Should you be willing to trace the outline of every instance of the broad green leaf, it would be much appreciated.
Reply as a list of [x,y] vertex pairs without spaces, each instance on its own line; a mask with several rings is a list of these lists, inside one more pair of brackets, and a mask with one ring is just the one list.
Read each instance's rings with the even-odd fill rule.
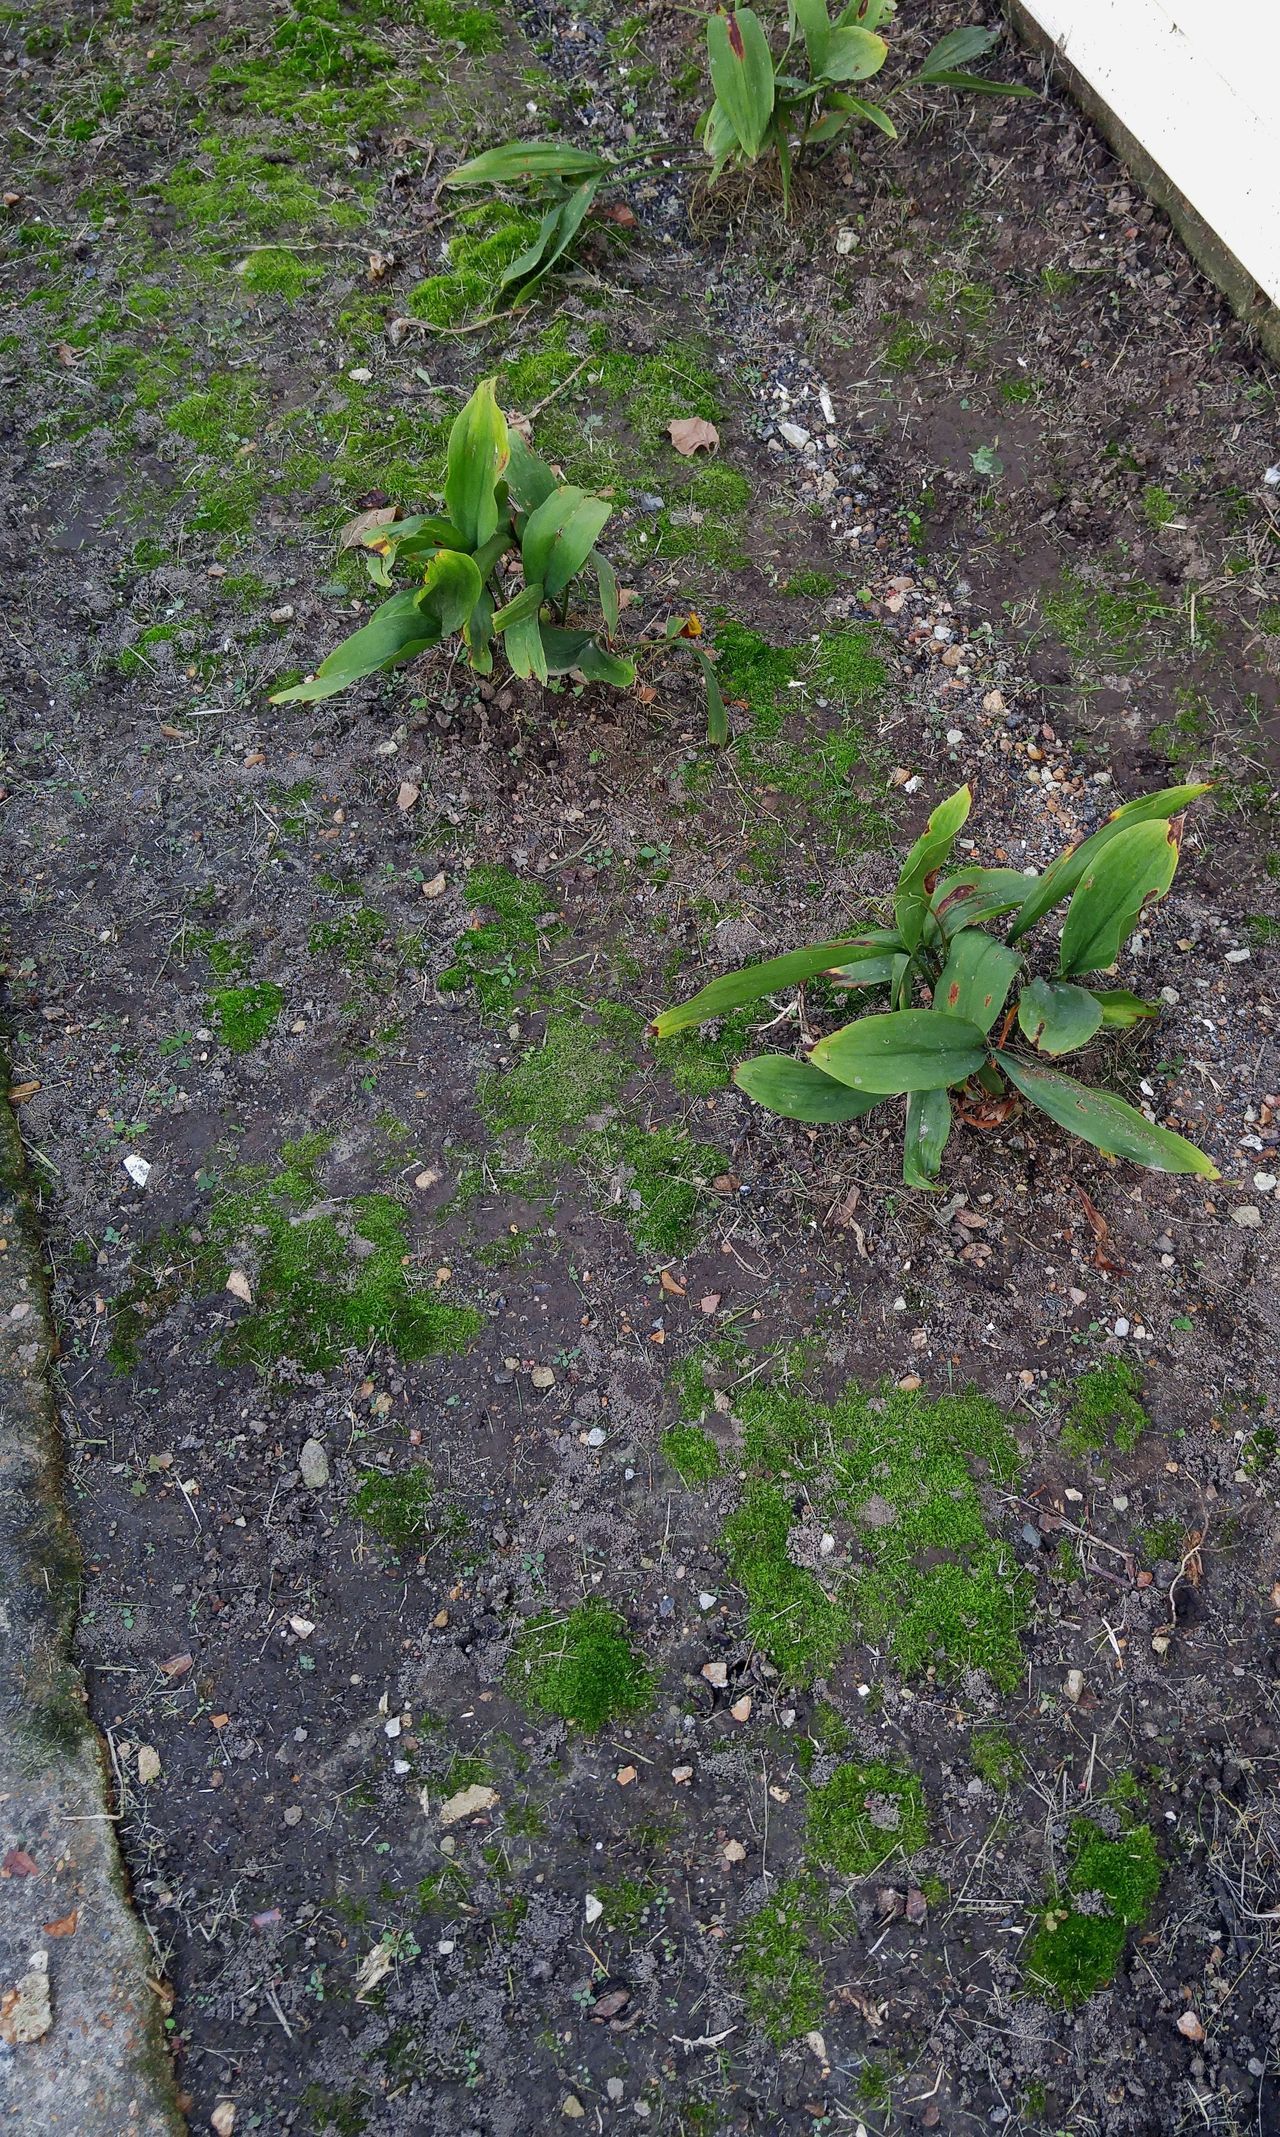
[[608,167],[598,154],[549,141],[511,142],[485,152],[458,167],[441,182],[441,188],[499,185],[531,179],[562,178],[585,178],[602,175]]
[[860,118],[869,123],[889,139],[897,139],[897,130],[887,111],[878,104],[847,93],[837,93],[829,100],[843,113]]
[[952,1119],[950,1098],[946,1089],[910,1092],[907,1097],[903,1165],[904,1184],[913,1188],[932,1191],[937,1185],[942,1157],[950,1134]]
[[483,583],[487,584],[498,563],[509,548],[513,546],[512,534],[509,518],[504,514],[494,534],[474,552],[474,561]]
[[628,687],[635,679],[634,663],[601,647],[590,632],[567,630],[543,624],[541,630],[545,661],[550,676],[577,672],[587,681],[598,681],[617,687]]
[[929,1010],[909,1009],[869,1015],[822,1040],[812,1051],[813,1065],[858,1089],[887,1095],[949,1087],[976,1073],[988,1058],[984,1037],[976,1025],[961,1018]]
[[888,51],[886,40],[862,28],[849,27],[832,31],[821,71],[824,79],[836,82],[862,81],[871,78],[883,67]]
[[1018,1021],[1020,1032],[1042,1055],[1059,1056],[1087,1044],[1103,1023],[1103,1012],[1100,1002],[1089,990],[1067,983],[1036,979],[1023,989],[1019,1000]]
[[417,598],[422,616],[435,618],[443,637],[461,629],[470,617],[483,591],[483,581],[474,559],[463,552],[441,549],[430,563]]
[[802,145],[804,149],[829,145],[852,123],[852,115],[847,111],[832,111],[827,113],[805,132]]
[[609,501],[586,495],[582,490],[568,484],[554,491],[531,513],[525,525],[522,540],[522,558],[527,581],[542,581],[549,598],[557,598],[584,564],[611,512]]
[[558,479],[552,469],[538,456],[531,451],[518,431],[508,432],[509,459],[507,477],[510,496],[523,511],[531,512],[557,489]]
[[356,539],[363,549],[386,556],[411,560],[436,548],[464,549],[468,546],[461,534],[448,520],[439,516],[415,515],[398,522],[364,529]]
[[930,910],[944,937],[948,939],[962,928],[974,926],[1013,910],[1023,902],[1029,888],[1029,878],[1019,870],[1010,868],[984,868],[975,866],[957,871],[940,880],[932,896]]
[[313,678],[272,695],[271,703],[315,702],[333,695],[373,673],[399,664],[438,643],[442,634],[438,618],[423,615],[418,607],[420,590],[416,587],[399,591],[377,609],[367,623],[341,643],[321,664]]
[[836,968],[828,975],[834,985],[845,988],[864,987],[894,983],[899,976],[903,959],[901,953],[887,953],[881,956],[870,956]]
[[823,71],[823,60],[831,34],[832,28],[827,12],[826,0],[789,0],[789,13],[801,34],[812,73],[816,76]]
[[[534,678],[545,684],[549,677],[548,664],[537,614],[537,603],[531,608],[527,608],[518,616],[508,621],[503,631],[503,646],[508,661],[514,674],[524,679]],[[495,628],[499,620],[494,617]]]
[[775,98],[774,67],[765,32],[756,14],[749,8],[741,8],[729,15],[717,13],[708,18],[707,39],[711,78],[717,102],[731,126],[741,151],[752,160],[758,155],[772,119]]
[[1166,819],[1178,814],[1211,789],[1212,782],[1163,789],[1120,806],[1095,834],[1059,857],[1040,877],[1031,882],[1008,939],[1016,940],[1064,898],[1072,893],[1096,854],[1133,823]]
[[508,292],[512,303],[525,303],[534,295],[543,280],[572,244],[595,198],[599,181],[593,178],[577,188],[566,201],[552,206],[542,217],[538,232],[527,248],[507,265],[500,279],[500,288]]
[[1186,1139],[1152,1123],[1128,1103],[1107,1092],[1094,1091],[1057,1071],[1043,1069],[1002,1053],[1000,1066],[1017,1089],[1055,1122],[1111,1157],[1122,1157],[1149,1168],[1172,1173],[1190,1173],[1213,1179],[1220,1177],[1211,1160]]
[[791,201],[792,171],[792,159],[788,131],[788,114],[780,107],[771,125],[768,137],[776,150],[782,189],[784,219],[789,217]]
[[968,25],[943,36],[930,51],[914,79],[918,81],[933,79],[937,73],[964,67],[972,60],[985,54],[999,41],[1000,29]]
[[1060,949],[1059,972],[1064,977],[1107,969],[1114,963],[1146,904],[1158,900],[1171,885],[1179,857],[1179,840],[1174,822],[1156,821],[1126,825],[1089,863],[1076,888],[1069,907]]
[[492,637],[493,601],[487,589],[482,591],[468,620],[463,628],[465,641],[473,670],[479,675],[489,675],[493,670]]
[[870,929],[859,935],[825,942],[763,961],[719,977],[686,1002],[660,1013],[649,1026],[652,1036],[665,1039],[680,1030],[720,1017],[737,1008],[784,987],[799,985],[833,968],[847,965],[863,955],[876,958],[898,941],[888,930]]
[[896,12],[897,0],[850,0],[838,18],[836,27],[841,28],[855,24],[871,31],[877,29],[881,22]]
[[1142,1021],[1158,1017],[1161,1004],[1144,1000],[1125,989],[1094,992],[1101,1009],[1103,1028],[1128,1029]]
[[496,532],[500,515],[496,487],[507,466],[509,451],[506,420],[495,399],[495,380],[491,377],[481,382],[455,420],[450,432],[444,495],[448,517],[462,535],[467,548],[474,552]]
[[908,853],[901,872],[894,900],[895,921],[905,947],[910,951],[919,946],[931,890],[931,879],[949,858],[955,838],[967,819],[972,802],[972,789],[967,784],[934,808],[924,832]]
[[690,649],[703,675],[707,713],[707,739],[712,746],[721,747],[727,744],[729,737],[728,715],[714,665],[701,647],[690,641]]
[[807,1063],[784,1055],[763,1055],[740,1063],[734,1070],[734,1083],[769,1111],[786,1118],[810,1122],[841,1122],[859,1118],[880,1101],[878,1095],[856,1092]]
[[545,590],[540,581],[525,585],[513,599],[494,614],[491,624],[495,633],[502,634],[513,626],[523,624],[531,618],[536,619],[545,599]]
[[1002,1011],[1012,982],[1022,962],[1017,952],[977,928],[958,931],[951,943],[947,963],[933,993],[933,1010],[965,1019],[986,1035]]
[[701,136],[704,148],[712,160],[711,183],[719,176],[730,156],[738,150],[738,139],[732,123],[717,98],[712,103],[702,123]]
[[620,613],[619,585],[616,573],[609,559],[599,549],[592,549],[589,560],[596,576],[602,614],[608,635],[612,638],[618,628]]

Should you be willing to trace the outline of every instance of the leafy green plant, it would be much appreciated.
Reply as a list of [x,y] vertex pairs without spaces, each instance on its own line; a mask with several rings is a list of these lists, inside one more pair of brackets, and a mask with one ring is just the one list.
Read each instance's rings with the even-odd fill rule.
[[[809,151],[828,150],[854,125],[869,125],[893,140],[898,132],[888,109],[851,89],[878,75],[888,59],[889,46],[878,31],[896,12],[896,0],[850,0],[833,23],[825,0],[788,0],[786,44],[776,60],[761,20],[749,6],[710,16],[707,27],[708,58],[714,97],[700,129],[714,184],[729,164],[750,165],[771,154],[778,160],[785,204],[789,204],[793,163]],[[924,86],[1016,96],[1035,94],[1023,85],[998,82],[966,72],[967,65],[995,45],[1000,31],[973,26],[952,31],[936,44],[918,71],[894,84],[889,93]]]
[[[577,576],[589,565],[595,575],[606,634],[612,638],[620,613],[616,574],[596,543],[612,509],[607,501],[560,481],[508,424],[496,401],[493,378],[482,381],[453,424],[449,439],[443,517],[419,516],[362,528],[358,536],[374,586],[391,588],[393,568],[407,568],[415,583],[390,594],[365,624],[330,653],[310,679],[275,693],[272,703],[310,702],[331,696],[370,674],[400,665],[459,633],[471,668],[483,676],[493,671],[495,645],[500,645],[514,674],[541,681],[568,674],[621,687],[635,681],[634,662],[613,653],[592,630],[566,627],[570,599]],[[519,586],[503,577],[509,561],[518,557],[524,581]]]
[[[893,901],[893,921],[728,974],[655,1019],[650,1034],[660,1039],[822,974],[853,990],[887,989],[889,1005],[820,1038],[804,1059],[770,1053],[738,1064],[734,1081],[755,1100],[782,1117],[816,1123],[852,1121],[893,1095],[906,1096],[905,1182],[916,1188],[935,1188],[955,1111],[970,1126],[997,1127],[1023,1099],[1102,1152],[1157,1170],[1219,1177],[1209,1157],[1110,1092],[1092,1089],[1060,1072],[1057,1059],[1085,1047],[1101,1029],[1129,1029],[1159,1010],[1126,990],[1082,984],[1112,968],[1140,918],[1170,887],[1179,857],[1183,813],[1208,787],[1188,784],[1141,797],[1118,808],[1100,829],[1032,879],[1014,868],[948,867],[956,838],[968,817],[973,794],[967,785],[939,805],[903,863]],[[1018,941],[1067,898],[1056,978],[1028,977]],[[983,924],[1007,918],[1005,940]],[[1016,980],[1019,999],[1005,1008]]]

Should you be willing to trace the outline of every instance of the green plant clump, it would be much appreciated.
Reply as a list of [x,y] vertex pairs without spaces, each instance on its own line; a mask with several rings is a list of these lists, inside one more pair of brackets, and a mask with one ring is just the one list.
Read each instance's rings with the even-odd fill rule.
[[[1104,1153],[1153,1169],[1218,1178],[1217,1168],[1201,1150],[1116,1096],[1065,1076],[1056,1063],[1107,1029],[1125,1030],[1158,1014],[1160,1008],[1125,989],[1084,984],[1112,971],[1140,918],[1170,888],[1179,858],[1183,812],[1208,789],[1202,784],[1170,788],[1123,805],[1095,833],[1030,880],[1014,867],[951,866],[953,847],[971,811],[972,789],[966,785],[937,806],[903,862],[893,898],[893,925],[874,926],[725,975],[653,1021],[652,1034],[659,1040],[825,975],[888,1003],[820,1039],[804,1058],[770,1053],[738,1064],[734,1082],[772,1113],[810,1123],[850,1123],[891,1097],[906,1097],[903,1178],[909,1187],[935,1190],[953,1123],[951,1091],[959,1091],[962,1113],[988,1117],[993,1102],[1010,1114],[1021,1100]],[[1020,939],[1064,900],[1069,900],[1054,978],[1028,977]],[[1011,915],[1003,939],[982,924]]]
[[[435,1477],[429,1465],[424,1462],[397,1476],[371,1469],[363,1471],[348,1503],[348,1512],[397,1550],[423,1549],[433,1532],[431,1517],[436,1501]],[[449,1509],[442,1522],[438,1517],[433,1533],[455,1535],[458,1531],[456,1510]]]
[[516,991],[536,976],[540,961],[542,938],[558,930],[559,922],[547,919],[549,908],[548,892],[542,885],[519,878],[505,867],[485,865],[470,870],[465,885],[468,904],[491,917],[477,920],[454,944],[452,961],[436,982],[441,992],[454,992],[473,987],[481,1007],[492,1014],[506,1012]]
[[785,1879],[746,1924],[738,1939],[733,1962],[748,2015],[779,2048],[822,2023],[824,1982],[821,1966],[813,1951],[814,1934],[822,1919],[816,1886],[810,1877]]
[[1024,1760],[1005,1730],[994,1723],[975,1727],[970,1736],[969,1757],[976,1773],[992,1787],[1002,1792],[1006,1791],[1023,1770]]
[[1052,1894],[1030,1947],[1026,1966],[1033,1985],[1053,2001],[1072,2008],[1110,1982],[1122,1956],[1128,1933],[1146,1920],[1161,1882],[1154,1834],[1147,1824],[1127,1823],[1117,1837],[1109,1837],[1092,1819],[1082,1816],[1072,1820],[1069,1845],[1070,1861],[1063,1887]]
[[514,1696],[593,1735],[611,1722],[647,1709],[652,1703],[654,1685],[652,1673],[632,1650],[620,1615],[600,1600],[590,1600],[565,1615],[549,1610],[530,1620],[516,1640],[509,1665],[508,1682]]
[[928,1844],[928,1822],[920,1779],[909,1770],[881,1760],[865,1764],[851,1763],[841,1766],[825,1785],[812,1791],[808,1800],[807,1831],[809,1846],[816,1860],[848,1877],[864,1877],[876,1869],[891,1855],[899,1853],[908,1858]]
[[1150,1421],[1141,1400],[1143,1379],[1135,1365],[1118,1357],[1085,1372],[1075,1384],[1074,1401],[1059,1438],[1063,1449],[1080,1457],[1112,1449],[1121,1454],[1131,1453]]

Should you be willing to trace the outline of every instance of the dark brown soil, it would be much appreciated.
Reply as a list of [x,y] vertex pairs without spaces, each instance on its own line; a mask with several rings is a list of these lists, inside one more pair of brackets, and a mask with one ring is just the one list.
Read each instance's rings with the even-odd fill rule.
[[[491,58],[428,39],[441,80],[410,110],[344,129],[275,127],[217,84],[227,54],[268,51],[277,17],[247,4],[197,17],[146,4],[6,19],[14,325],[4,356],[6,1019],[59,1317],[70,1502],[87,1561],[79,1646],[113,1761],[132,1890],[174,1997],[171,2038],[194,2129],[231,2103],[236,2131],[514,2136],[575,2122],[663,2131],[1264,2132],[1280,2129],[1276,1639],[1276,1011],[1277,425],[1273,375],[1103,145],[1063,98],[923,107],[898,144],[823,165],[784,227],[764,189],[691,197],[678,173],[630,186],[639,235],[556,305],[575,357],[600,319],[630,363],[694,334],[722,397],[720,460],[753,486],[744,529],[703,556],[638,543],[649,508],[628,496],[615,527],[644,626],[687,606],[781,644],[871,627],[886,672],[846,782],[811,788],[706,753],[692,677],[651,662],[641,696],[473,689],[440,662],[311,709],[267,705],[272,679],[311,666],[351,613],[332,538],[406,454],[380,437],[358,481],[331,429],[306,481],[282,454],[363,364],[398,417],[429,424],[499,362],[544,347],[544,314],[478,339],[358,338],[370,253],[389,258],[386,317],[441,263],[437,178],[471,145],[556,114],[585,140],[690,128],[701,23],[655,7],[622,44],[597,17],[500,18]],[[939,796],[972,777],[977,853],[1036,867],[1122,797],[1200,775],[1220,785],[1190,821],[1181,875],[1121,980],[1167,1001],[1157,1027],[1097,1050],[1097,1072],[1210,1150],[1219,1183],[1137,1173],[1023,1120],[953,1138],[939,1197],[904,1191],[897,1118],[815,1132],[769,1120],[731,1088],[683,1091],[640,1023],[721,967],[835,932],[893,886],[893,856]],[[733,1396],[715,1413],[725,1471],[687,1490],[662,1453],[674,1367],[711,1337],[745,1345],[735,1388],[806,1342],[812,1395],[916,1376],[934,1396],[972,1384],[1007,1409],[1021,1452],[1018,1483],[982,1500],[1032,1596],[1016,1690],[854,1642],[811,1684],[788,1683],[753,1639],[719,1539],[744,1483]],[[321,1139],[287,1217],[346,1216],[364,1194],[399,1200],[408,1286],[480,1316],[467,1348],[406,1363],[375,1330],[321,1362],[287,1338],[260,1370],[225,1347],[255,1310],[207,1277],[219,1195],[262,1196],[302,1137]],[[1118,1780],[1156,1837],[1162,1886],[1109,1985],[1068,2012],[1038,1993],[1027,1958],[1076,1811],[1117,1818]],[[595,1597],[614,1605],[655,1681],[654,1703],[588,1735],[521,1701],[509,1661],[527,1619]],[[227,139],[277,148],[316,191],[304,246],[333,248],[300,300],[247,299],[230,268],[255,243],[301,241],[261,205],[202,225],[175,180],[213,112]],[[564,1006],[630,1009],[628,1076],[536,1168],[497,1133],[493,1079],[528,1057]],[[848,1759],[898,1759],[921,1777],[930,1838],[868,1878],[843,1878],[806,1858],[806,1799],[837,1767],[835,1713]],[[816,1877],[817,2022],[770,2040],[742,1939],[787,1879]],[[538,894],[538,942],[504,993],[439,988],[476,918],[468,872],[499,863]],[[636,1244],[624,1128],[686,1129],[700,1194],[684,1236]],[[1136,1368],[1150,1424],[1130,1452],[1071,1454],[1060,1430],[1083,1372],[1117,1358]],[[369,1471],[401,1479],[429,1460],[436,1494],[425,1530],[392,1544],[351,1503]],[[247,1052],[223,1044],[213,993],[251,981],[280,989],[280,1016]],[[590,371],[554,405],[621,455],[627,409],[593,404]],[[208,452],[167,417],[206,380],[227,436]],[[247,519],[212,525],[212,479],[261,468]],[[978,1773],[973,1730],[999,1726],[1017,1753],[1008,1788]],[[912,52],[959,13],[935,0],[902,12]],[[238,1238],[252,1291],[265,1253],[261,1202]],[[446,1832],[441,1806],[469,1784],[497,1794]],[[138,287],[169,276],[179,300],[152,325]],[[98,336],[134,348],[134,370],[101,371]],[[815,443],[796,452],[776,429],[789,410]],[[824,734],[792,719],[800,756]]]

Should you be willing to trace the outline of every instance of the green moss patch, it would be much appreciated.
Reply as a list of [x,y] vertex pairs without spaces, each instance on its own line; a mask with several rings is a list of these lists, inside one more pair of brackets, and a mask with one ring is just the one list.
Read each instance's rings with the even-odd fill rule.
[[653,1698],[653,1675],[631,1648],[621,1616],[602,1602],[594,1599],[564,1615],[548,1610],[528,1623],[515,1642],[508,1670],[508,1683],[513,1695],[592,1734],[613,1721],[648,1708]]
[[980,1725],[972,1731],[969,1744],[970,1761],[976,1773],[993,1788],[1004,1792],[1022,1772],[1025,1762],[1006,1731],[995,1724]]
[[348,1512],[397,1551],[423,1551],[433,1542],[458,1536],[465,1528],[465,1518],[452,1502],[440,1502],[431,1465],[422,1462],[397,1475],[373,1469],[364,1470],[348,1502]]
[[1118,1357],[1087,1371],[1074,1383],[1073,1403],[1060,1435],[1060,1444],[1067,1452],[1080,1456],[1104,1452],[1131,1453],[1150,1420],[1141,1401],[1143,1379],[1135,1365]]
[[739,1932],[732,1965],[750,2018],[778,2047],[821,2025],[824,2005],[824,1976],[813,1946],[822,1911],[815,1881],[807,1876],[784,1880]]
[[[1017,1473],[1016,1445],[1007,1420],[997,1406],[973,1392],[932,1399],[921,1391],[849,1387],[830,1405],[803,1391],[803,1360],[784,1361],[772,1385],[745,1375],[732,1400],[743,1431],[748,1483],[721,1539],[731,1574],[746,1593],[748,1630],[790,1683],[806,1684],[829,1668],[852,1637],[885,1645],[905,1677],[932,1669],[944,1680],[970,1668],[983,1669],[1000,1689],[1016,1688],[1024,1669],[1019,1634],[1030,1607],[1029,1584],[1008,1546],[988,1530],[978,1482],[1009,1485]],[[724,1357],[706,1351],[680,1375],[679,1396],[686,1414],[705,1404],[727,1371]],[[798,1502],[847,1543],[845,1550],[803,1563],[816,1543],[816,1524],[800,1524]]]
[[443,993],[473,988],[481,1007],[492,1014],[507,1010],[516,991],[535,978],[540,966],[542,941],[549,933],[558,931],[559,923],[549,915],[549,894],[544,886],[519,878],[506,868],[485,865],[471,870],[465,882],[467,901],[477,909],[473,923],[454,945],[452,961],[436,982]]
[[313,282],[322,277],[325,271],[322,263],[283,246],[262,246],[247,255],[237,270],[241,286],[253,295],[278,297],[288,301],[295,301],[304,295]]
[[501,278],[505,269],[530,245],[538,230],[540,220],[498,199],[465,210],[458,218],[457,232],[448,242],[449,270],[421,281],[406,297],[407,314],[435,326],[456,326],[469,317],[493,311],[501,303]]
[[272,982],[257,982],[245,986],[213,990],[209,998],[210,1014],[217,1026],[220,1039],[233,1053],[244,1054],[255,1048],[275,1026],[284,1004],[284,991]]
[[1033,1986],[1048,1998],[1070,2008],[1110,1982],[1122,1956],[1128,1932],[1145,1922],[1162,1882],[1154,1835],[1149,1825],[1129,1822],[1117,1836],[1110,1836],[1092,1819],[1082,1816],[1072,1820],[1069,1843],[1070,1862],[1063,1886],[1052,1894],[1027,1954],[1027,1972]]
[[114,1306],[112,1357],[121,1370],[136,1364],[142,1337],[184,1291],[222,1293],[233,1268],[247,1277],[253,1299],[219,1343],[222,1357],[266,1372],[286,1359],[312,1371],[334,1367],[348,1350],[384,1345],[408,1362],[467,1347],[484,1325],[479,1314],[412,1285],[408,1273],[408,1220],[402,1205],[386,1194],[365,1194],[340,1203],[326,1197],[316,1172],[327,1145],[322,1135],[284,1146],[281,1172],[257,1171],[215,1195],[204,1225],[186,1234],[165,1235],[146,1250],[133,1282]]
[[672,1427],[663,1433],[661,1444],[665,1457],[686,1485],[693,1486],[708,1483],[720,1474],[723,1467],[719,1450],[714,1440],[700,1426],[684,1424]]
[[698,1031],[684,1031],[655,1044],[655,1061],[671,1075],[677,1089],[684,1097],[708,1097],[731,1083],[733,1066],[747,1052],[752,1042],[754,1025],[759,1021],[759,1010],[755,1005],[722,1018],[715,1026]]
[[850,1763],[840,1767],[827,1784],[812,1791],[808,1801],[807,1829],[809,1848],[816,1861],[853,1878],[868,1875],[894,1853],[908,1857],[928,1844],[928,1824],[923,1793],[918,1777],[909,1770],[883,1760],[864,1764]]
[[1167,617],[1167,610],[1158,592],[1145,581],[1135,578],[1118,587],[1099,586],[1068,572],[1056,590],[1044,596],[1040,607],[1045,622],[1075,659],[1126,670],[1136,665],[1149,645],[1151,631]]

